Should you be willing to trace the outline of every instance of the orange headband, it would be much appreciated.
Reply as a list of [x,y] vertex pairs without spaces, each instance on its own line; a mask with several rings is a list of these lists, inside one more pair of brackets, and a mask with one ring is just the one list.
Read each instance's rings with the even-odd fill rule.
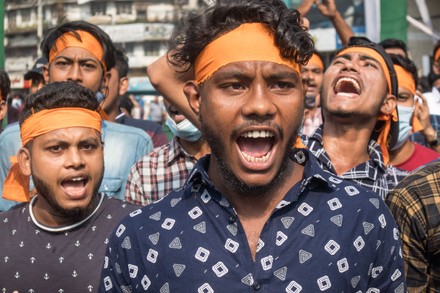
[[434,54],[434,62],[438,61],[440,58],[440,47],[438,48],[437,49]]
[[314,65],[318,67],[322,70],[324,70],[324,65],[320,57],[315,53],[314,52],[312,56],[309,60],[307,64],[308,65]]
[[[30,116],[20,127],[20,132],[23,146],[36,137],[55,130],[73,127],[85,127],[94,129],[101,133],[101,118],[98,112],[81,108],[57,108],[55,109],[43,110]],[[21,173],[16,157],[11,157],[11,161],[12,165],[5,180],[3,190],[3,198],[10,200],[21,202],[27,202],[30,200],[29,189],[29,177]]]
[[363,53],[367,55],[376,60],[380,64],[382,68],[387,81],[388,89],[388,93],[392,95],[392,90],[391,79],[389,71],[384,59],[380,54],[373,49],[368,48],[364,47],[349,47],[339,52],[337,56],[340,56],[347,53],[351,53],[354,52],[359,53]]
[[398,85],[408,90],[414,95],[416,90],[416,87],[414,79],[411,73],[406,70],[406,69],[399,65],[394,65],[394,69],[395,69],[398,81]]
[[274,43],[274,35],[263,23],[245,23],[216,39],[204,48],[198,56],[194,65],[196,84],[202,83],[208,79],[220,68],[230,63],[244,61],[267,61],[285,65],[293,69],[300,74],[300,65],[291,60],[285,58],[280,54],[280,50]]
[[91,34],[85,31],[77,30],[76,33],[80,36],[80,40],[77,39],[73,32],[68,32],[63,34],[56,40],[55,44],[50,51],[49,56],[49,64],[63,49],[70,47],[77,47],[84,48],[92,54],[98,59],[102,66],[105,73],[107,71],[106,66],[103,60],[104,53],[103,48],[100,42]]
[[82,108],[77,108],[72,107],[68,108],[60,108],[45,110],[43,110],[32,115],[24,121],[20,128],[20,132],[23,146],[25,145],[34,138],[54,130],[72,127],[85,127],[94,129],[101,133],[101,117],[98,112]]

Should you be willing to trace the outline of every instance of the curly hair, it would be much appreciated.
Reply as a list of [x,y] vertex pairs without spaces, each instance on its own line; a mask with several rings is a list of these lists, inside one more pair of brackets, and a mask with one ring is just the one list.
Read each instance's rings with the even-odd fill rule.
[[51,109],[71,107],[85,108],[93,111],[97,111],[99,107],[99,103],[94,92],[74,82],[53,82],[46,85],[26,99],[25,105],[20,115],[19,122],[20,126],[28,118],[33,114],[46,109]]
[[52,49],[55,45],[58,38],[59,38],[64,34],[68,32],[72,32],[77,39],[80,40],[82,39],[76,31],[79,30],[87,32],[94,36],[99,42],[102,46],[104,52],[103,59],[108,71],[115,66],[115,47],[109,35],[96,25],[89,23],[85,21],[73,21],[61,24],[48,30],[44,36],[43,40],[40,47],[41,47],[44,56],[49,60],[49,54]]
[[306,64],[308,60],[313,54],[314,44],[307,30],[307,28],[301,25],[301,14],[296,10],[287,8],[283,2],[279,0],[218,0],[216,3],[200,13],[193,15],[189,15],[183,22],[180,28],[172,36],[169,43],[169,52],[168,57],[170,62],[175,65],[188,70],[193,66],[197,57],[204,48],[215,39],[245,23],[263,23],[274,33],[275,39],[275,44],[280,50],[281,55],[285,58],[293,60],[299,64]]

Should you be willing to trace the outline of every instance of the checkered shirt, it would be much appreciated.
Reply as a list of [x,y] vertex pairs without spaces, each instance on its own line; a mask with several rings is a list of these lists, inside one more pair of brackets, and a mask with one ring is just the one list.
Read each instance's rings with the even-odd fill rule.
[[399,227],[401,233],[403,254],[405,261],[405,269],[408,288],[408,292],[440,292],[440,160],[437,160],[414,172],[401,181],[397,187],[390,192],[386,199],[386,202],[390,209]]
[[382,153],[379,145],[373,140],[370,141],[368,147],[368,152],[370,159],[368,161],[358,165],[350,170],[338,176],[333,166],[331,161],[322,144],[322,139],[323,127],[322,125],[308,138],[304,136],[301,137],[304,143],[317,158],[319,164],[323,170],[340,178],[355,182],[360,185],[379,194],[384,199],[389,190],[396,186],[398,182],[406,176],[409,172],[391,167],[386,167],[384,163]]
[[132,203],[140,205],[146,205],[156,201],[162,198],[170,192],[183,186],[187,177],[197,160],[184,151],[176,137],[174,137],[170,143],[156,149],[152,152],[145,156],[134,165],[132,167],[127,182],[125,196],[125,200]]
[[[411,140],[420,144],[421,145],[428,147],[430,147],[429,146],[425,138],[421,132],[415,132],[417,133],[413,133],[410,137]],[[432,126],[436,131],[440,131],[440,115],[430,115],[430,121]]]

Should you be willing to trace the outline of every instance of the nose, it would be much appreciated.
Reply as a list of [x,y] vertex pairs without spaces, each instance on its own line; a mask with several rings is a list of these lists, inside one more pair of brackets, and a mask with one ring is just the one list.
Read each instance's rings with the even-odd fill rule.
[[68,82],[69,81],[82,82],[82,75],[81,68],[78,62],[73,62],[73,63],[70,68],[69,73],[67,77]]
[[344,64],[341,69],[341,71],[358,71],[358,61],[355,59],[351,59],[353,60],[347,60]]
[[65,163],[65,167],[67,168],[80,169],[85,166],[85,162],[80,150],[76,148],[70,148],[66,153]]
[[273,97],[270,91],[266,86],[262,85],[258,85],[253,87],[247,94],[246,101],[242,107],[242,113],[245,117],[260,120],[265,120],[269,119],[275,115],[276,111],[276,107],[273,101]]

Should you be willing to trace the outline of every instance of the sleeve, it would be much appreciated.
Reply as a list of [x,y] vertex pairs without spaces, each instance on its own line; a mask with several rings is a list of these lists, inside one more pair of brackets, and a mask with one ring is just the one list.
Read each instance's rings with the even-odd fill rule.
[[427,229],[426,225],[427,221],[423,212],[421,204],[413,200],[413,196],[409,195],[409,190],[404,188],[391,191],[387,197],[386,202],[398,225],[401,234],[403,255],[405,262],[405,270],[408,288],[415,292],[425,292],[427,288],[428,259],[426,258],[427,254],[425,250],[426,241],[427,237],[426,233]]
[[143,205],[141,198],[144,198],[144,194],[143,192],[141,176],[139,172],[139,165],[142,164],[142,158],[141,160],[131,167],[130,173],[129,173],[126,185],[125,198],[126,201],[132,203],[140,205]]

